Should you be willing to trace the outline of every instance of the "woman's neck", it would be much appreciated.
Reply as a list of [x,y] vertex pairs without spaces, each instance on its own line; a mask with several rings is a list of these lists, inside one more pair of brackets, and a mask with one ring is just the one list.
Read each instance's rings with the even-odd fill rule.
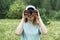
[[29,23],[33,23],[33,21],[28,21]]

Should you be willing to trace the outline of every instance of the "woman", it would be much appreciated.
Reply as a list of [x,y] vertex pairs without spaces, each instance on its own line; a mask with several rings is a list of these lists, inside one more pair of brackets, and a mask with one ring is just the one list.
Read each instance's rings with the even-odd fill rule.
[[21,36],[21,40],[40,40],[40,34],[47,34],[47,30],[44,24],[41,19],[40,14],[39,16],[39,12],[34,6],[30,5],[28,6],[27,6],[25,11],[23,12],[23,16],[21,21],[18,26],[16,30],[16,34]]

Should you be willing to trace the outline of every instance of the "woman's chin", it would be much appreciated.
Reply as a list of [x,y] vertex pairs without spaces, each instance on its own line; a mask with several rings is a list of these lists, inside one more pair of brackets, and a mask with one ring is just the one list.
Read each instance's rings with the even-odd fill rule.
[[29,20],[32,21],[34,20]]

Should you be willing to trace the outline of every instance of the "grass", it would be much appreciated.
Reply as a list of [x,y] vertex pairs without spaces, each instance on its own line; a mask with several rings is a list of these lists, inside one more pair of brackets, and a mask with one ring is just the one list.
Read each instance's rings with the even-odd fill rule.
[[18,25],[18,24],[20,20],[14,19],[0,19],[0,40],[19,40],[19,37],[15,35],[15,30]]
[[60,40],[60,21],[51,21],[51,24],[49,25],[47,25],[48,33],[47,35],[42,35],[41,38],[43,40]]
[[[20,21],[20,19],[0,19],[0,40],[20,40],[20,36],[18,36],[15,34],[15,30],[18,25]],[[46,35],[41,35],[41,40],[60,40],[60,21],[51,21],[51,24],[47,25],[45,26],[47,26],[48,34]]]

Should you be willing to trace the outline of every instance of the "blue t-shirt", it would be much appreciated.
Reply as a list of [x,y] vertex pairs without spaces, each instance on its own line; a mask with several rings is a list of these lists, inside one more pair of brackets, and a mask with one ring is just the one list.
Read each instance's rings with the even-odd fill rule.
[[40,40],[40,30],[39,26],[35,26],[31,23],[27,22],[25,24],[24,22],[23,28],[23,32],[21,36],[21,40]]

